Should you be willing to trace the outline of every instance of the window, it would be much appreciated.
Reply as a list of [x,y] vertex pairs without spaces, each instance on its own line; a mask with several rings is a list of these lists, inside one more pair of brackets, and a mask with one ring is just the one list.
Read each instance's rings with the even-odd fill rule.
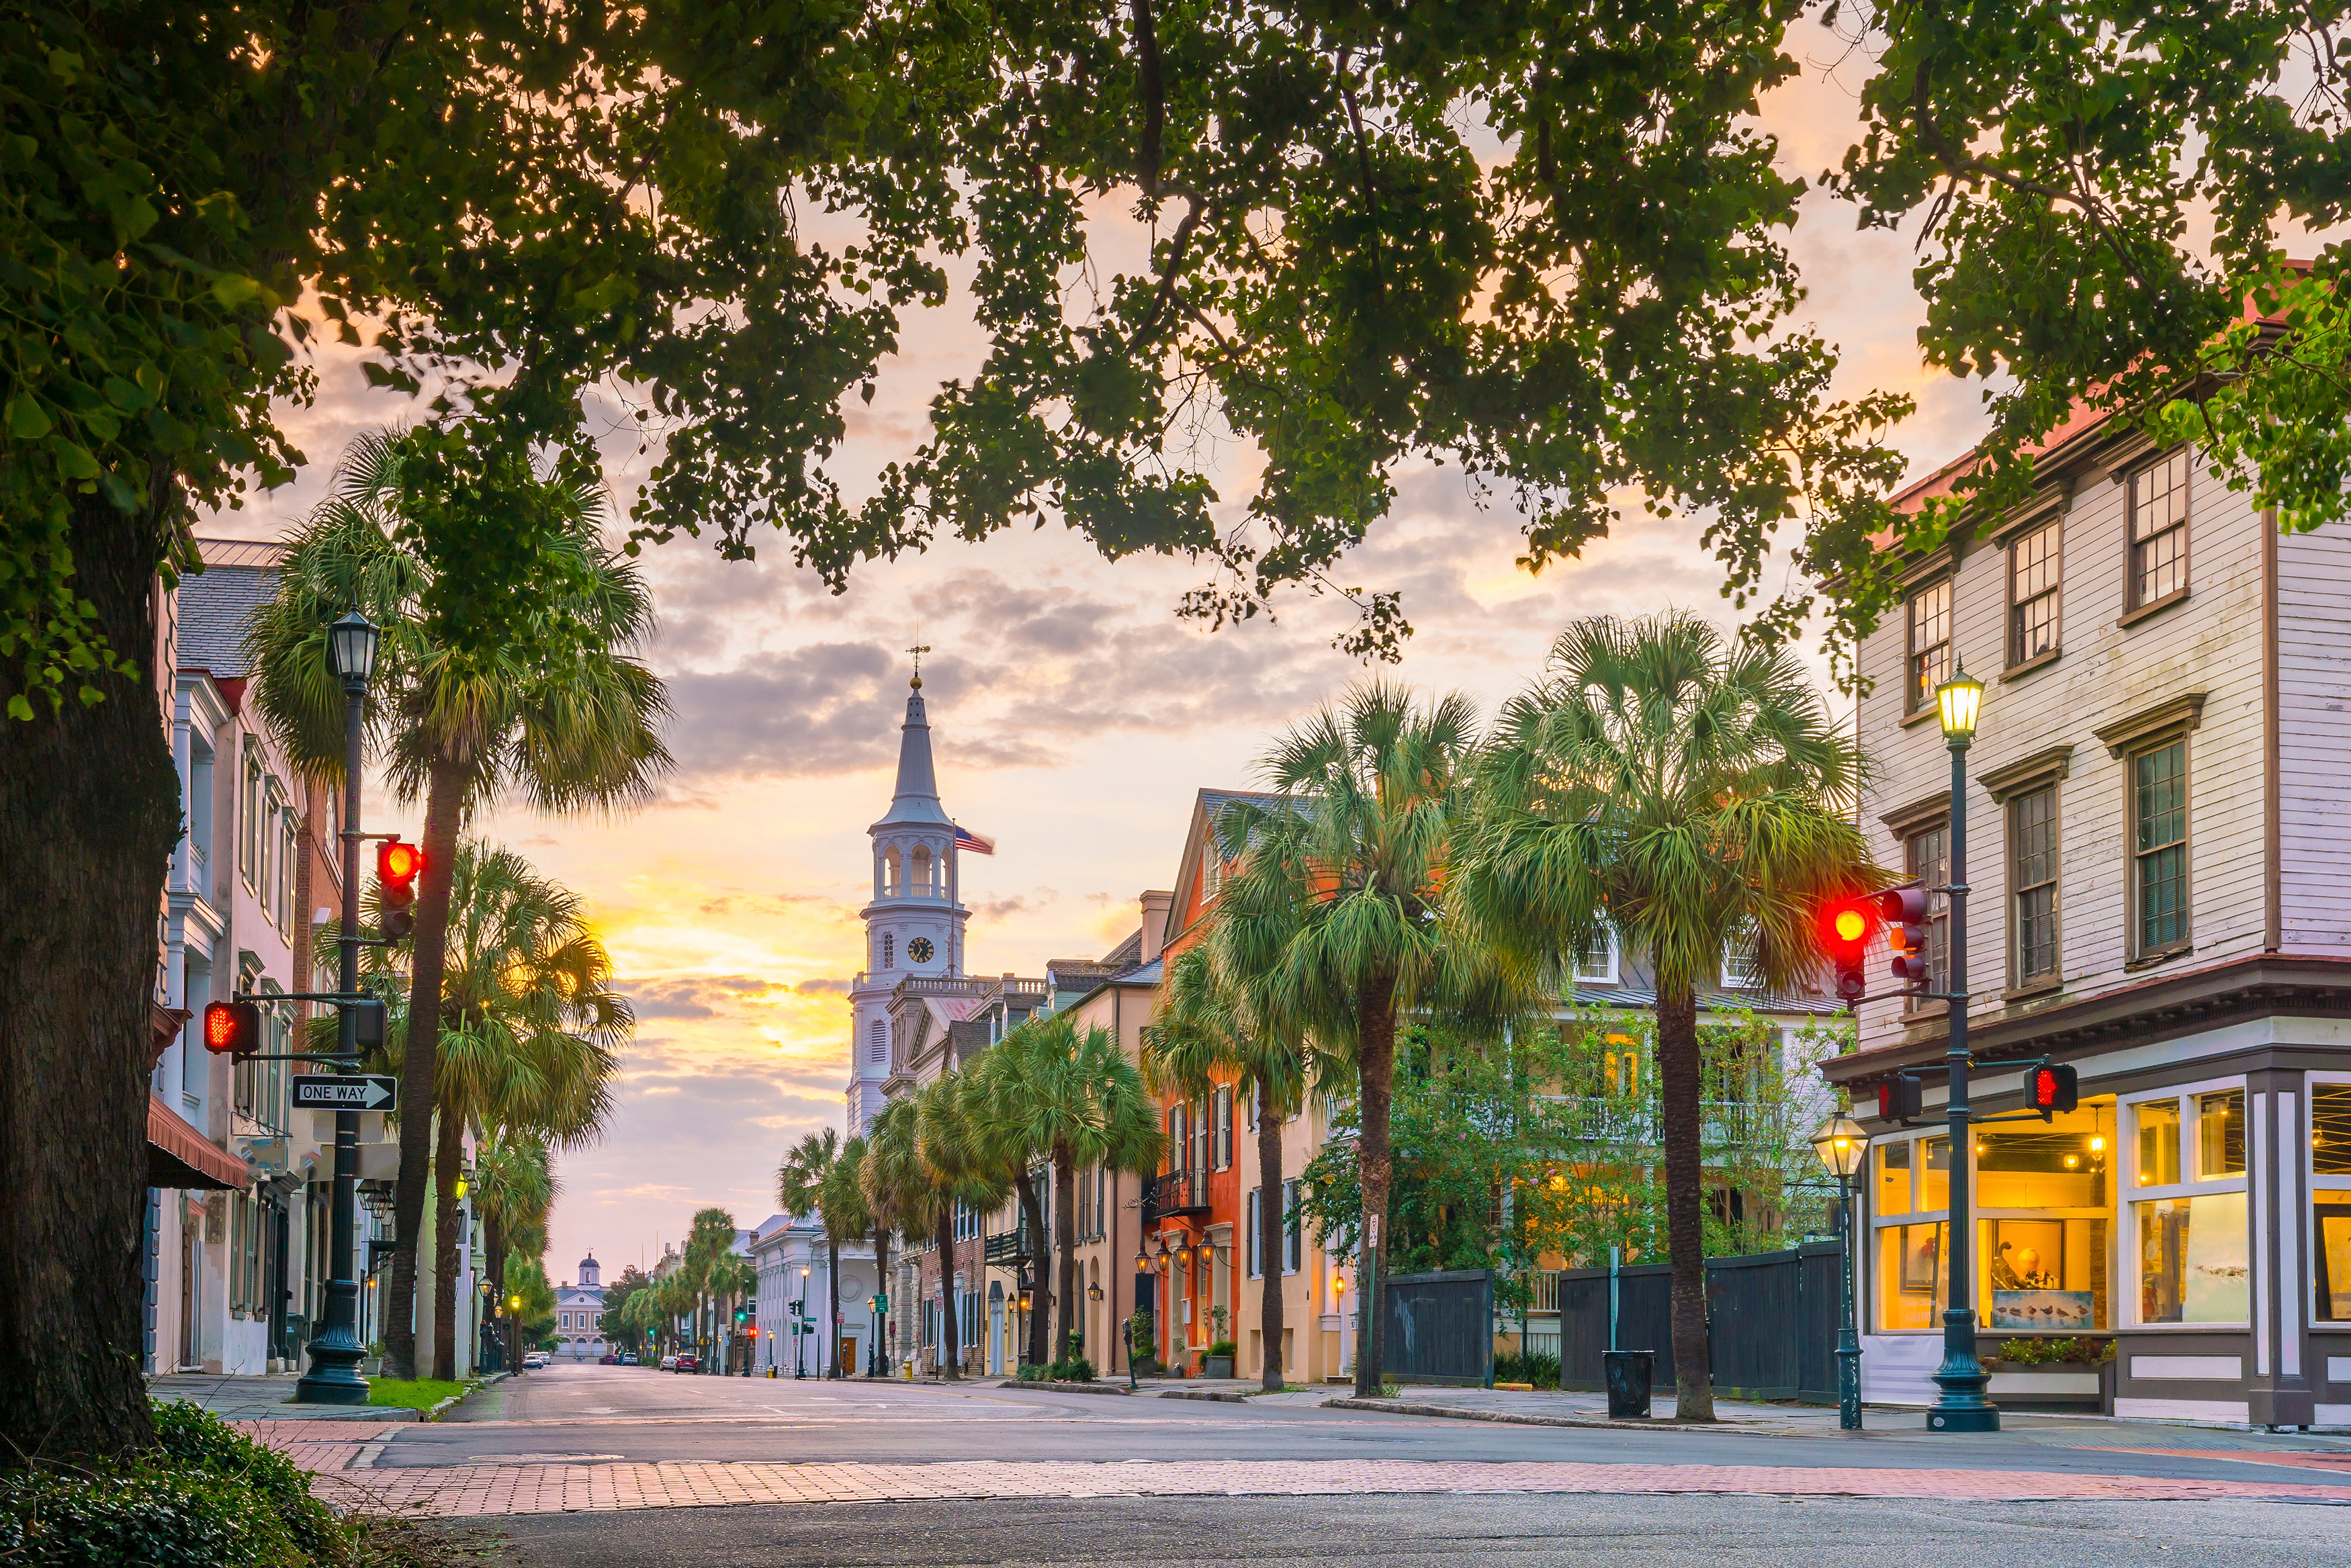
[[918,846],[914,853],[912,863],[912,891],[918,896],[928,896],[934,893],[931,854],[927,846]]
[[1758,989],[1763,984],[1751,949],[1751,939],[1739,938],[1726,943],[1720,971],[1722,985],[1728,989]]
[[2313,1082],[2309,1087],[2311,1117],[2310,1147],[2316,1322],[2351,1323],[2351,1084]]
[[2131,778],[2133,932],[2135,951],[2143,957],[2186,945],[2189,935],[2188,903],[2188,814],[2186,741],[2185,736],[2131,758]]
[[1604,1071],[1607,1091],[1612,1096],[1629,1097],[1639,1095],[1641,1054],[1636,1037],[1625,1034],[1611,1034],[1606,1037],[1607,1048],[1604,1054]]
[[881,966],[884,971],[894,967],[894,934],[885,931],[882,936],[882,952]]
[[1219,1085],[1213,1093],[1213,1168],[1219,1170],[1229,1168],[1232,1163],[1233,1091],[1230,1085]]
[[[1949,824],[1938,824],[1910,836],[1905,842],[1906,871],[1930,889],[1948,884]],[[1928,897],[1928,923],[1927,944],[1931,992],[1948,991],[1949,960],[1949,925],[1947,895],[1930,890]]]
[[1263,1276],[1261,1237],[1268,1234],[1261,1222],[1264,1193],[1262,1188],[1251,1188],[1245,1207],[1245,1278],[1258,1279]]
[[1947,579],[1913,594],[1907,606],[1908,655],[1906,715],[1933,707],[1933,692],[1951,674],[1951,583]]
[[887,1020],[878,1019],[872,1022],[870,1031],[869,1057],[872,1064],[886,1064],[889,1059],[889,1024]]
[[883,891],[885,896],[896,896],[902,889],[901,865],[898,849],[893,847],[885,852],[883,860]]
[[2135,609],[2160,602],[2187,589],[2189,452],[2183,447],[2131,476],[2129,483],[2130,569],[2128,608]]
[[2010,846],[2014,985],[2021,988],[2054,979],[2058,974],[2057,908],[2057,788],[2053,784],[2011,799],[2007,805]]
[[2139,1323],[2143,1324],[2240,1323],[2250,1317],[2250,1280],[2244,1128],[2245,1096],[2240,1085],[2144,1100],[2129,1106],[2133,1162],[2132,1244]]
[[1577,957],[1573,978],[1579,983],[1610,985],[1619,984],[1619,958],[1617,942],[1613,929],[1604,926],[1595,931]]
[[1296,1274],[1302,1266],[1302,1218],[1299,1203],[1299,1179],[1291,1179],[1282,1183],[1282,1219],[1285,1224],[1283,1269],[1286,1274]]
[[262,765],[256,742],[249,738],[246,741],[244,782],[238,804],[239,870],[250,886],[256,883],[261,849],[260,831]]
[[1188,1167],[1190,1150],[1187,1139],[1186,1120],[1186,1107],[1181,1104],[1169,1107],[1166,1119],[1166,1145],[1169,1173],[1184,1170]]
[[2059,646],[2061,523],[2053,521],[2018,538],[2009,549],[2011,613],[2009,641],[2009,664],[2013,667],[2057,650]]

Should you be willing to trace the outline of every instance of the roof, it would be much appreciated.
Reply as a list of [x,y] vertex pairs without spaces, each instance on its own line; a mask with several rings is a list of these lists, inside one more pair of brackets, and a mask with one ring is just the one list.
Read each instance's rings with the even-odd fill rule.
[[278,566],[286,552],[282,545],[244,541],[198,540],[205,570],[183,578],[176,590],[178,663],[183,670],[204,670],[217,679],[243,679],[251,668],[244,648],[245,632],[255,613],[276,595]]
[[893,797],[890,809],[872,827],[903,825],[953,826],[938,798],[925,708],[920,691],[920,678],[916,675],[908,696]]
[[[1838,1012],[1843,1004],[1824,996],[1808,996],[1757,991],[1701,990],[1696,994],[1697,1008],[1700,1013],[1746,1011],[1760,1013],[1827,1013]],[[1654,988],[1636,985],[1604,985],[1578,984],[1567,1002],[1604,1007],[1653,1010],[1657,1006],[1657,994]]]

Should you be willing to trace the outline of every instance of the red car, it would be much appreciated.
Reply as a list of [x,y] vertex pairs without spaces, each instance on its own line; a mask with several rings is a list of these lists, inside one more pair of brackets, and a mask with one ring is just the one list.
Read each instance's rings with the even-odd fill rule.
[[674,1370],[679,1373],[699,1372],[700,1368],[698,1356],[691,1355],[681,1355],[676,1359],[676,1363]]

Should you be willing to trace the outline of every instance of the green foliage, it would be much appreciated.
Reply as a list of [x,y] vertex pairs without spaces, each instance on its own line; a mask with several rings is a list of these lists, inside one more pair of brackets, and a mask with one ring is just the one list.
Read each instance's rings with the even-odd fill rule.
[[443,1400],[463,1393],[468,1385],[458,1381],[422,1378],[410,1380],[385,1378],[370,1379],[370,1405],[376,1406],[427,1410]]
[[0,1560],[31,1568],[207,1568],[226,1563],[266,1565],[269,1568],[347,1568],[355,1562],[352,1531],[311,1494],[308,1476],[285,1457],[250,1441],[205,1412],[179,1402],[159,1402],[154,1411],[159,1449],[120,1464],[93,1469],[37,1468],[0,1473]]
[[2002,1343],[1997,1352],[2002,1361],[2026,1366],[2062,1364],[2101,1364],[2114,1360],[2116,1351],[2116,1341],[2089,1338],[2012,1338]]
[[1220,1339],[1211,1343],[1203,1353],[1208,1357],[1232,1357],[1238,1355],[1237,1343],[1229,1339]]
[[505,1282],[509,1298],[518,1295],[523,1299],[519,1313],[526,1345],[543,1347],[554,1330],[556,1316],[556,1296],[538,1257],[510,1252],[506,1263]]
[[627,1265],[605,1291],[605,1309],[599,1320],[599,1334],[616,1347],[633,1352],[645,1346],[648,1325],[635,1303],[652,1288],[653,1281],[634,1265]]
[[1562,1372],[1559,1358],[1551,1353],[1532,1352],[1524,1354],[1506,1353],[1496,1355],[1493,1366],[1493,1378],[1496,1383],[1523,1383],[1539,1391],[1558,1389]]
[[1092,1382],[1096,1380],[1096,1370],[1091,1360],[1080,1355],[1073,1355],[1052,1363],[1042,1369],[1045,1379],[1061,1382]]

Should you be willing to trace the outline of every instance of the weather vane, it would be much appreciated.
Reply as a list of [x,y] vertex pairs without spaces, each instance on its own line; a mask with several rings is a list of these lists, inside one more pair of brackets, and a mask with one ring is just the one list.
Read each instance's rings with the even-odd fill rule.
[[919,642],[919,625],[917,624],[918,643],[906,650],[914,657],[914,671],[911,684],[918,691],[921,685],[920,675],[920,662],[922,655],[932,650],[930,646]]

